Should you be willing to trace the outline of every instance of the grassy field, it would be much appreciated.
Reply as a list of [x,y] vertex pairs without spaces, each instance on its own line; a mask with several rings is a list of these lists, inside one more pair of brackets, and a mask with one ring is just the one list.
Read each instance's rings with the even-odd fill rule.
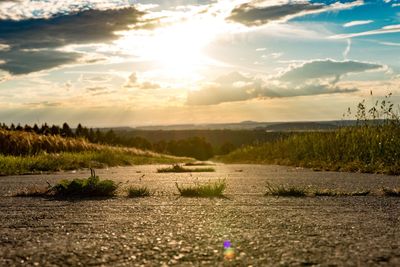
[[[376,173],[382,173],[396,175],[400,174],[400,107],[394,108],[394,104],[390,101],[391,93],[380,100],[376,101],[371,107],[367,107],[365,99],[357,105],[355,116],[359,125],[352,127],[342,127],[337,130],[328,132],[314,132],[294,133],[286,138],[254,146],[248,146],[237,150],[225,156],[216,159],[226,163],[249,163],[270,164],[291,165],[312,168],[316,170],[325,170]],[[352,113],[349,107],[347,114],[349,118]]]
[[90,143],[83,139],[64,138],[59,136],[49,136],[39,135],[32,133],[0,130],[0,175],[26,174],[31,173],[50,172],[64,170],[70,170],[82,168],[96,168],[142,164],[154,164],[158,163],[167,164],[188,161],[187,159],[168,156],[147,151],[131,148],[114,147]]
[[396,174],[400,174],[400,126],[396,125],[388,124],[377,126],[364,125],[357,127],[344,128],[331,132],[311,132],[295,134],[287,138],[276,141],[255,146],[248,146],[235,151],[225,156],[217,158],[221,161],[227,163],[248,163],[271,164],[290,165],[313,168],[319,170],[349,171],[358,172]]

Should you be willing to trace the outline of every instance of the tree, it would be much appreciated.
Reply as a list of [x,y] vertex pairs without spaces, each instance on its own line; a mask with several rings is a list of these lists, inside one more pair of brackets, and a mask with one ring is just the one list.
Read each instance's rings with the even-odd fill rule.
[[61,130],[59,126],[53,125],[52,126],[50,130],[51,134],[54,135],[60,135]]
[[61,135],[64,137],[73,137],[74,134],[73,133],[71,129],[67,123],[65,121],[64,123],[61,130]]
[[35,123],[33,127],[33,131],[38,134],[40,134],[40,130],[37,124]]
[[115,144],[117,140],[117,137],[115,133],[111,128],[110,130],[106,132],[105,137],[105,139],[104,137],[106,143],[111,144]]
[[20,124],[19,122],[17,126],[15,129],[18,131],[23,131],[23,128]]
[[50,130],[49,126],[46,124],[48,123],[44,123],[44,125],[43,123],[40,129],[40,133],[44,135],[47,135],[51,133]]
[[83,128],[81,124],[79,123],[75,131],[75,136],[79,137],[83,137]]
[[26,132],[32,132],[33,130],[33,129],[30,125],[26,124],[25,123],[24,130]]

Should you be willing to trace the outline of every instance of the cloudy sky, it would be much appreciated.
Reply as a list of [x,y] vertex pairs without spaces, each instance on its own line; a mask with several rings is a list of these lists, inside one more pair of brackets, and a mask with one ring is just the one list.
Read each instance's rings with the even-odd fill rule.
[[79,122],[89,126],[127,126],[194,123],[240,122],[245,120],[262,121],[339,120],[348,107],[353,107],[365,97],[369,104],[392,91],[393,101],[400,104],[400,0],[348,1],[324,0],[152,0],[0,0],[0,121],[8,123],[61,123],[66,121],[73,125]]

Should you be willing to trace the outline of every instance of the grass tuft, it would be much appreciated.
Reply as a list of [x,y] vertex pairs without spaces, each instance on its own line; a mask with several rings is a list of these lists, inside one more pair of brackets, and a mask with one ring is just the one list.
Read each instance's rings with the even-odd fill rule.
[[127,188],[127,194],[129,198],[147,197],[151,195],[150,192],[150,191],[147,187],[143,186],[138,187],[136,186],[131,186]]
[[189,168],[185,168],[178,164],[175,164],[171,167],[157,169],[157,172],[160,173],[175,173],[194,172],[215,172],[215,169],[211,168],[195,168],[193,169]]
[[270,196],[274,196],[293,197],[304,197],[307,195],[307,191],[303,188],[292,186],[285,187],[285,186],[280,185],[274,186],[268,183],[267,186],[267,191],[265,194],[265,195]]
[[209,182],[205,184],[198,184],[191,186],[180,186],[176,182],[176,186],[181,196],[186,197],[223,197],[223,193],[226,188],[226,184],[225,180],[219,180],[215,182]]
[[56,185],[52,188],[55,197],[77,197],[81,198],[92,197],[110,197],[115,196],[116,191],[118,187],[118,184],[111,180],[100,180],[98,176],[92,176],[86,179],[62,180]]
[[314,190],[310,190],[310,195],[315,196],[366,196],[372,193],[368,190],[360,191],[346,192],[338,191],[330,189],[316,189]]
[[381,192],[384,196],[393,197],[400,197],[400,188],[394,189],[387,188],[383,188],[380,190]]
[[115,196],[117,190],[120,185],[111,180],[100,180],[100,178],[94,174],[94,170],[92,170],[92,174],[89,178],[85,179],[62,180],[57,184],[51,187],[50,185],[46,188],[29,188],[15,194],[14,196],[21,197],[45,197],[64,198],[75,197],[79,198],[102,197],[110,197]]
[[367,190],[348,192],[339,191],[331,189],[317,189],[300,187],[292,186],[287,186],[279,185],[275,186],[268,183],[267,186],[267,191],[265,194],[266,196],[289,197],[307,197],[326,196],[330,197],[349,196],[366,196],[371,194],[371,191]]
[[209,166],[214,165],[214,164],[206,162],[189,162],[184,165],[186,166]]

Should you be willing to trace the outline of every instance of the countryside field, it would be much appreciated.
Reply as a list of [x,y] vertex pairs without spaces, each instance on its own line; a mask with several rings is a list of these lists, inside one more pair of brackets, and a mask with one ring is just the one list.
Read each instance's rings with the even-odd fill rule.
[[400,0],[82,0],[0,0],[0,267],[29,266],[240,266],[400,266],[400,22]]

